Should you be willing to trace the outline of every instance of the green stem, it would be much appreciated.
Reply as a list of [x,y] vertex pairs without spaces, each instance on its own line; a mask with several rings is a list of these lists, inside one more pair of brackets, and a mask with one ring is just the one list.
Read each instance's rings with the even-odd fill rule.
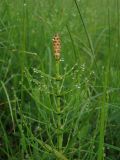
[[57,150],[51,147],[50,145],[46,144],[42,141],[36,138],[35,137],[36,140],[42,147],[43,148],[48,151],[52,153],[54,153],[54,154],[58,159],[63,160],[69,160],[64,156],[66,155],[64,155]]
[[61,111],[60,96],[60,80],[61,82],[60,73],[60,61],[56,61],[56,74],[57,88],[57,114],[58,112],[57,117],[58,115],[57,122],[58,129],[57,136],[57,140],[58,150],[61,151],[62,151],[63,136],[62,129],[61,115]]

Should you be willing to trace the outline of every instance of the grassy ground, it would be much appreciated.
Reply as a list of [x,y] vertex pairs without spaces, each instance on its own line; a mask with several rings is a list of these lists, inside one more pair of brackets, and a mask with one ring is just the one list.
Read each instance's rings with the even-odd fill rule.
[[[0,0],[0,160],[53,160],[57,159],[64,160],[119,160],[120,158],[120,93],[120,4],[119,0],[91,0],[38,0]],[[59,71],[53,55],[52,44],[52,38],[57,32],[61,36],[62,50]]]

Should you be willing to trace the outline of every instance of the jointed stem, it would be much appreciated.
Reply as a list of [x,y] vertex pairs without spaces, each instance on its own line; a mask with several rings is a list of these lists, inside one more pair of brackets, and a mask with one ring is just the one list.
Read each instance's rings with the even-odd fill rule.
[[60,61],[56,61],[56,73],[57,87],[57,111],[58,115],[56,116],[58,116],[57,121],[58,129],[57,136],[57,140],[58,150],[61,151],[62,151],[62,147],[63,137],[62,130],[61,115],[61,111],[60,96],[60,79],[61,81],[60,74]]

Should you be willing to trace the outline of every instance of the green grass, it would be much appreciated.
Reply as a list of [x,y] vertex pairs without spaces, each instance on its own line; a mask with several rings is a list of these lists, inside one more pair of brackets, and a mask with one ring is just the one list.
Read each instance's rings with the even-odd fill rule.
[[[0,3],[0,160],[53,160],[57,159],[64,160],[120,160],[120,100],[119,96],[120,88],[120,10],[119,12],[120,5],[119,0],[91,0],[93,1],[85,0],[33,0],[13,0],[1,0]],[[53,54],[52,43],[52,39],[56,32],[60,34],[62,45],[61,60],[59,65],[59,72],[56,68],[56,63]],[[60,81],[56,80],[57,75],[61,76]]]

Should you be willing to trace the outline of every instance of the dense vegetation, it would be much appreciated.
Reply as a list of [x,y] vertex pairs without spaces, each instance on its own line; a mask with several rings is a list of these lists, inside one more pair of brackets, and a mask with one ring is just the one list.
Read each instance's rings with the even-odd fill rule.
[[[53,160],[57,159],[64,160],[120,160],[120,4],[119,0],[0,0],[0,160]],[[56,33],[59,33],[61,40],[61,58],[59,66],[55,60],[53,53],[52,39]]]

